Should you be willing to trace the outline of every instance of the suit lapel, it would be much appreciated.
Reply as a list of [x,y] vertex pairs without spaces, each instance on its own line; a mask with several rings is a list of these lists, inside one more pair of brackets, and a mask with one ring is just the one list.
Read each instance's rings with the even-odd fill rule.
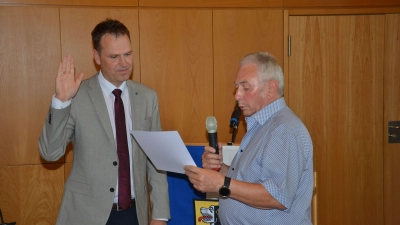
[[136,88],[135,87],[135,83],[127,81],[127,86],[129,89],[129,95],[131,103],[131,107],[132,117],[137,119],[132,119],[132,129],[135,130],[140,130],[140,122],[139,118],[142,118],[140,106],[140,94]]
[[107,107],[104,98],[104,96],[99,83],[97,73],[96,75],[89,79],[89,87],[91,88],[88,92],[96,112],[111,143],[113,143],[113,146],[116,146],[113,133],[112,131],[111,122],[108,113]]
[[[141,100],[139,91],[135,88],[135,84],[132,82],[128,80],[127,82],[127,86],[129,89],[129,95],[131,104],[132,120],[132,130],[141,130],[141,125],[140,121],[142,117],[142,111],[140,108],[140,102]],[[132,157],[134,156],[137,150],[138,149],[134,147],[136,144],[136,140],[135,142],[132,136],[131,137],[133,140]]]

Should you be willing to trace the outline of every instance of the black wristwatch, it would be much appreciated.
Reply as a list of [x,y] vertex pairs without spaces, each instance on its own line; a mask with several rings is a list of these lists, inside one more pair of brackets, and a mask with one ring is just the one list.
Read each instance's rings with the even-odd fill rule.
[[221,198],[228,198],[230,196],[231,192],[230,188],[229,188],[230,186],[231,178],[226,176],[225,179],[224,184],[219,190],[219,194]]

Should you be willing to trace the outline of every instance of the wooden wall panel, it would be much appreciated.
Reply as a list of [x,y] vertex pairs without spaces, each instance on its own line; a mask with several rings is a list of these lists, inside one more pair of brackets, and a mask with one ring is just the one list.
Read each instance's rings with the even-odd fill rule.
[[283,7],[283,0],[238,0],[189,0],[191,1],[183,0],[171,0],[167,1],[163,0],[139,0],[139,6],[143,6],[148,7],[148,6],[157,7]]
[[160,113],[163,130],[178,130],[184,142],[207,142],[207,135],[205,125],[206,117],[212,115],[213,101],[213,66],[212,43],[212,10],[164,10],[150,9],[148,10],[140,10],[139,14],[140,20],[140,40],[141,82],[155,89],[159,95]]
[[138,0],[115,0],[111,1],[107,0],[99,0],[95,1],[91,0],[0,0],[1,5],[2,4],[18,4],[39,5],[48,5],[69,6],[73,6],[71,5],[80,6],[138,6]]
[[[132,80],[140,81],[139,41],[138,14],[138,9],[100,8],[61,8],[60,11],[61,37],[62,56],[69,54],[74,56],[76,71],[76,75],[80,72],[84,72],[84,78],[86,79],[94,75],[99,69],[94,61],[92,52],[93,48],[91,37],[91,32],[98,23],[108,18],[117,19],[126,25],[130,32],[134,58],[134,66]],[[66,162],[72,162],[73,154],[71,150],[73,145],[69,145],[66,155]],[[59,62],[51,66],[54,72],[54,80],[51,82],[55,83],[55,78],[59,63]],[[82,21],[86,21],[83,24]]]
[[189,1],[185,0],[172,0],[168,1],[162,0],[113,0],[115,1],[101,0],[96,1],[88,0],[0,0],[0,4],[7,5],[42,5],[65,6],[88,6],[127,7],[138,7],[136,6],[145,7],[193,7],[197,8],[212,7],[219,7],[217,8],[226,7],[248,8],[261,7],[283,7],[288,8],[292,7],[301,8],[326,7],[356,7],[400,6],[400,2],[397,0],[382,0],[380,1],[368,0],[304,0],[257,0],[193,0]]
[[19,225],[39,224],[44,225],[51,225],[55,224],[64,188],[64,170],[63,163],[55,163],[53,164],[13,166],[4,166],[0,167],[0,206],[6,222],[15,222]]
[[289,107],[302,119],[309,130],[313,140],[315,169],[318,174],[318,225],[339,224],[344,225],[383,224],[383,155],[382,151],[383,91],[383,77],[384,15],[375,16],[294,16],[289,18],[289,35],[291,35],[291,50],[292,54],[289,58]]
[[[214,10],[213,17],[214,75],[214,114],[218,122],[218,137],[221,142],[226,143],[231,141],[232,137],[232,132],[229,126],[230,118],[236,102],[234,98],[235,88],[234,82],[236,78],[239,60],[247,54],[253,52],[266,51],[272,53],[277,59],[283,69],[283,10],[259,9],[233,10]],[[239,144],[246,130],[246,126],[242,115],[235,142]]]
[[308,8],[315,7],[357,7],[378,6],[391,6],[400,5],[400,1],[398,0],[382,0],[378,1],[374,0],[283,0],[283,6],[286,7],[310,7]]
[[400,40],[400,14],[386,15],[385,42],[385,49],[384,92],[384,133],[383,140],[384,146],[383,150],[384,154],[384,198],[385,202],[384,206],[385,220],[385,225],[400,224],[400,192],[399,194],[400,181],[399,176],[400,172],[400,168],[399,164],[400,160],[400,144],[396,143],[388,144],[388,121],[400,121]]
[[51,97],[54,92],[52,66],[57,65],[60,59],[60,42],[58,16],[58,10],[50,8],[4,7],[0,7],[0,59],[1,63],[0,70],[0,103],[2,110],[0,110],[0,166],[11,165],[40,163],[40,158],[38,150],[38,138],[45,120]]

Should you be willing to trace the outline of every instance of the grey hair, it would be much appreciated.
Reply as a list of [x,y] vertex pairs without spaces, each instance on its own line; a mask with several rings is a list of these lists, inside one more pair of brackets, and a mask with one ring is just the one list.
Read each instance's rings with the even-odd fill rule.
[[280,66],[275,57],[271,54],[267,52],[257,52],[255,53],[251,53],[243,57],[239,63],[239,67],[245,66],[245,65],[253,63],[257,65],[258,69],[258,73],[257,75],[260,82],[266,82],[270,80],[274,80],[278,81],[278,94],[283,97],[284,89],[284,78],[282,70]]

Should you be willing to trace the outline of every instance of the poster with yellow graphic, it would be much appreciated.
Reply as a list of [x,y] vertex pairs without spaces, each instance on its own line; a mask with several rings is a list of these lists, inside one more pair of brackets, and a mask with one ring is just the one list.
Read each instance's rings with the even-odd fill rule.
[[218,199],[194,199],[194,206],[195,214],[194,212],[195,220],[195,225],[221,225],[219,219],[218,215],[219,203]]

